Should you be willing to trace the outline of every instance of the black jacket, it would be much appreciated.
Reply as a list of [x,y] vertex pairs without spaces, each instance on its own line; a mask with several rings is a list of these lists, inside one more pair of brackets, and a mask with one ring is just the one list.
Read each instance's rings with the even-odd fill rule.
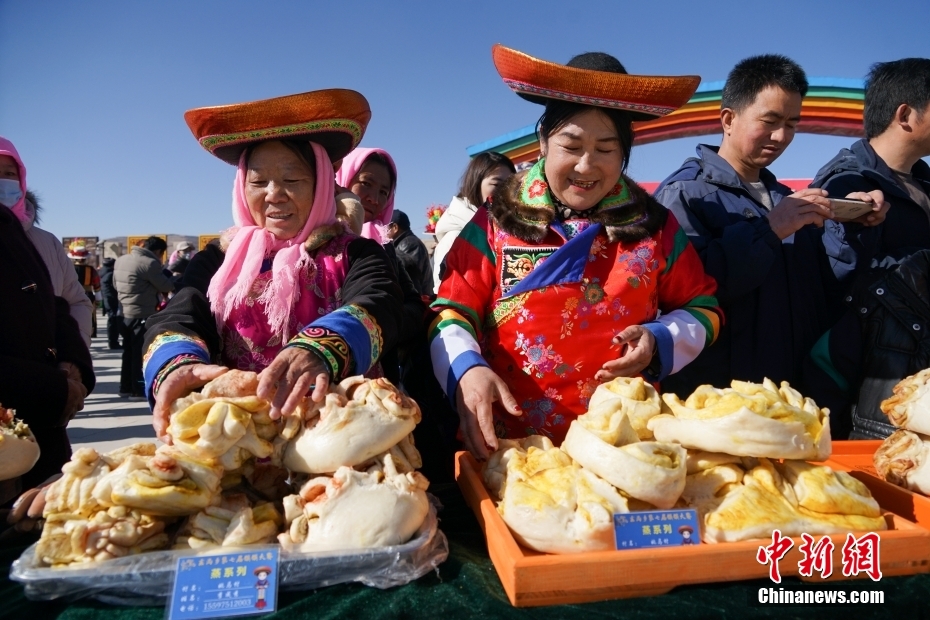
[[70,362],[80,370],[83,384],[90,393],[96,384],[90,354],[76,322],[71,316],[68,301],[54,295],[50,276],[45,264],[19,222],[9,209],[0,206],[0,404],[16,410],[16,415],[29,425],[40,448],[40,457],[31,470],[22,477],[23,488],[32,488],[60,470],[72,455],[66,428],[69,421],[64,410],[68,395],[68,383],[65,374],[57,367],[60,362]]
[[[824,275],[832,277],[823,249],[820,229],[808,225],[782,241],[772,230],[767,219],[768,211],[752,197],[730,164],[718,155],[716,147],[700,145],[697,150],[699,157],[689,159],[660,185],[655,194],[657,200],[671,210],[700,256],[706,272],[718,282],[717,297],[726,317],[717,342],[704,350],[691,364],[663,381],[663,388],[685,398],[701,383],[724,388],[733,378],[759,382],[766,377],[776,381],[797,382],[803,360],[816,340],[829,326],[825,305]],[[792,192],[765,169],[759,175],[775,205]]]
[[0,328],[0,402],[6,407],[16,409],[18,416],[37,430],[65,427],[68,421],[62,415],[68,392],[66,377],[57,367],[58,362],[71,362],[79,368],[85,386],[89,392],[95,387],[95,377],[89,351],[82,338],[77,324],[70,315],[68,302],[54,295],[50,277],[43,261],[10,209],[0,208]]
[[409,230],[400,233],[392,242],[396,250],[397,257],[408,273],[420,295],[433,296],[433,286],[432,271],[428,251],[424,243]]
[[104,260],[99,273],[101,285],[101,294],[104,312],[109,315],[118,313],[119,305],[118,294],[113,283],[113,268],[116,260],[112,258],[108,258]]
[[[843,149],[829,162],[819,170],[811,186],[825,189],[831,197],[844,197],[852,192],[867,192],[880,189],[891,206],[883,223],[876,227],[865,227],[856,223],[839,224],[830,222],[826,225],[839,231],[833,238],[841,241],[828,249],[832,267],[839,279],[848,283],[840,294],[847,297],[852,281],[849,276],[868,268],[873,258],[891,255],[901,256],[919,249],[930,249],[930,215],[914,202],[904,188],[899,186],[891,170],[870,145],[866,139],[855,142],[849,149]],[[910,172],[930,196],[930,165],[919,159]]]
[[921,250],[896,262],[890,259],[876,265],[857,280],[856,286],[850,297],[850,309],[816,346],[811,357],[805,363],[805,390],[818,404],[831,409],[831,427],[835,439],[885,438],[895,430],[879,407],[882,401],[892,395],[893,388],[900,380],[930,366],[930,250]]

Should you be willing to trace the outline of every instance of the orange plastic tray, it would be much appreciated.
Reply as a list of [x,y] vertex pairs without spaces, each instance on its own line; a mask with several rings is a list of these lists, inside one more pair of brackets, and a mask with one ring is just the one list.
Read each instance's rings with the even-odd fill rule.
[[[763,540],[730,543],[557,555],[535,552],[519,545],[498,513],[482,482],[479,466],[470,454],[460,451],[456,456],[456,478],[466,500],[474,512],[485,534],[490,556],[512,605],[519,607],[570,604],[602,600],[661,595],[680,585],[742,580],[768,577],[768,566],[759,564],[755,558],[759,545],[768,543]],[[889,510],[885,510],[890,530],[881,533],[880,559],[883,576],[894,576],[930,572],[930,532]],[[801,539],[794,538],[795,544],[778,565],[783,576],[797,576]],[[845,579],[836,567],[842,566],[842,551],[845,535],[834,535],[834,573],[829,580]],[[810,581],[822,581],[817,573]]]
[[930,498],[884,481],[877,472],[874,466],[873,455],[883,440],[865,440],[863,441],[847,441],[833,442],[833,453],[826,463],[834,468],[845,470],[868,486],[873,495],[881,506],[923,527],[930,529]]
[[832,453],[831,457],[851,455],[869,455],[870,458],[882,443],[882,440],[843,440],[832,442]]

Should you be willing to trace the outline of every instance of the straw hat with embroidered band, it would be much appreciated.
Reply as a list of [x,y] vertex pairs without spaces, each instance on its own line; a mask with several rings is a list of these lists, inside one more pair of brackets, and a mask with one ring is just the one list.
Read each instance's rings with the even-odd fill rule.
[[243,150],[252,144],[269,140],[306,139],[320,144],[327,152],[333,162],[340,160],[355,148],[361,140],[371,117],[368,101],[358,92],[346,89],[327,89],[244,103],[198,108],[185,112],[185,119],[194,136],[206,150],[226,162],[236,166]]
[[496,68],[506,84],[519,95],[531,102],[545,105],[549,100],[556,99],[580,104],[628,111],[635,121],[647,120],[666,115],[685,104],[700,84],[700,76],[645,76],[628,74],[619,66],[616,71],[597,66],[596,62],[590,63],[591,55],[581,55],[587,59],[563,65],[542,60],[496,43],[492,48],[492,57]]

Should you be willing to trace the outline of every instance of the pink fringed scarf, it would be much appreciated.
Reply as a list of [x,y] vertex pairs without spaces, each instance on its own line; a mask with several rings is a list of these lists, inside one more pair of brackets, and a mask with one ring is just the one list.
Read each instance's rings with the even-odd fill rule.
[[213,311],[219,323],[225,322],[234,308],[244,303],[254,282],[261,272],[262,262],[273,255],[272,278],[257,300],[265,305],[268,324],[274,334],[281,334],[285,343],[293,334],[287,334],[288,317],[300,297],[300,276],[306,270],[315,270],[317,266],[304,249],[303,245],[310,233],[319,227],[335,223],[334,172],[327,152],[316,143],[311,143],[316,161],[316,174],[314,200],[308,220],[297,236],[288,240],[280,240],[256,224],[250,212],[245,195],[247,165],[245,151],[240,158],[233,191],[232,209],[235,226],[231,231],[232,239],[221,267],[211,280],[208,293]]
[[[336,182],[341,186],[351,191],[351,183],[370,155],[374,153],[378,153],[384,156],[390,164],[393,170],[395,179],[397,178],[396,166],[392,157],[385,150],[378,148],[357,148],[342,160],[342,165],[336,173]],[[396,191],[396,181],[395,187],[389,196],[384,209],[378,218],[363,225],[361,236],[374,240],[383,245],[389,241],[386,233],[387,225],[390,223],[394,208],[394,199]]]

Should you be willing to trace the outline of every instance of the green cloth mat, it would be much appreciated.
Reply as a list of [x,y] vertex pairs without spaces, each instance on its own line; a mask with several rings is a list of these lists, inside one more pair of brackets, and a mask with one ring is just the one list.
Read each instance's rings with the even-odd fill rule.
[[[692,618],[867,618],[900,618],[902,612],[908,612],[910,618],[927,617],[930,603],[930,575],[887,578],[874,585],[869,579],[835,583],[841,587],[854,582],[856,589],[882,589],[885,594],[885,605],[781,606],[753,606],[758,588],[774,586],[767,580],[761,580],[681,587],[660,597],[627,599],[556,607],[514,608],[510,604],[488,555],[482,531],[455,484],[442,484],[430,488],[445,506],[440,513],[440,526],[450,541],[450,557],[439,569],[406,586],[381,591],[358,584],[343,584],[312,591],[280,593],[279,611],[261,618],[322,620],[341,618],[482,618],[603,618],[622,617],[626,620]],[[25,599],[22,586],[7,579],[0,587],[0,617],[24,619],[164,620],[165,607],[117,607],[86,599],[70,602],[35,602]],[[20,548],[0,550],[0,560],[7,569],[24,550]],[[782,586],[795,589],[801,582],[785,578]]]

